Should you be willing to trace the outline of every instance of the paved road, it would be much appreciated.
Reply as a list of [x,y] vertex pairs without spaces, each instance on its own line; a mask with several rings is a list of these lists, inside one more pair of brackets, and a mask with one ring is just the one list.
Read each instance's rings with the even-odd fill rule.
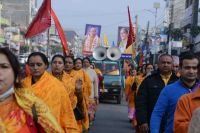
[[98,109],[96,119],[93,123],[89,132],[90,133],[134,133],[134,131],[131,125],[128,120],[127,115],[127,106],[125,102],[123,101],[121,105],[115,104],[114,102],[112,103],[101,103],[98,107]]

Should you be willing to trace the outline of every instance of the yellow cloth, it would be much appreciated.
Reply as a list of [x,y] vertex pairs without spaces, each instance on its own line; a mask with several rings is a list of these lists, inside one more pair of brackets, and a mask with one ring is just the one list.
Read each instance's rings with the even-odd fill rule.
[[[73,71],[73,72],[76,77],[77,78],[78,78],[82,79],[83,83],[84,93],[86,96],[87,97],[89,98],[90,94],[91,96],[91,91],[92,87],[90,78],[88,74],[82,69],[81,69],[77,71]],[[89,99],[88,100],[89,102]]]
[[[75,94],[75,79],[71,77],[67,74],[64,72],[63,73],[63,74],[58,77],[55,77],[58,79],[62,82],[65,87],[65,88],[67,91],[68,92],[71,103],[73,110],[76,106],[77,102],[77,98]],[[50,74],[54,75],[51,73],[50,73]]]
[[45,131],[45,132],[50,133],[54,132],[55,133],[59,132],[57,133],[63,132],[62,129],[59,124],[56,120],[56,119],[52,114],[48,106],[39,98],[34,95],[31,91],[27,89],[22,89],[16,89],[15,92],[15,97],[19,106],[26,112],[30,115],[32,116],[32,107],[34,103],[35,105],[38,118],[38,123],[42,126]]
[[97,68],[94,69],[98,76],[98,73],[101,77],[102,76],[102,72]]
[[105,47],[109,47],[108,39],[105,33],[104,34],[104,45]]
[[165,86],[166,86],[172,74],[172,73],[169,75],[162,75],[160,74],[161,77],[165,84]]
[[136,93],[136,95],[142,82],[145,78],[142,73],[140,76],[139,74],[136,78],[137,89]]
[[51,113],[47,105],[40,99],[33,94],[30,90],[22,88],[18,89],[15,89],[15,94],[16,102],[15,100],[5,101],[7,102],[4,106],[0,111],[0,116],[2,115],[6,112],[9,111],[7,116],[3,122],[3,119],[0,117],[0,132],[3,133],[28,133],[30,132],[27,126],[24,110],[28,115],[32,116],[32,106],[35,105],[36,110],[38,119],[38,123],[39,123],[46,133],[50,133],[54,132],[55,133],[59,133],[64,132],[60,126],[56,119]]
[[[103,76],[102,72],[97,68],[94,69],[97,74],[98,75]],[[106,91],[105,90],[104,83],[104,79],[102,82],[102,92]],[[100,82],[100,81],[99,80],[99,82]],[[101,85],[101,84],[100,83],[100,85]],[[100,88],[101,88],[101,87],[100,86]]]
[[110,71],[106,74],[113,75],[119,75],[119,70],[112,70],[114,71]]
[[32,91],[33,91],[35,95],[39,97],[47,104],[61,126],[67,133],[76,133],[77,131],[77,125],[73,111],[69,97],[69,96],[62,83],[57,79],[51,75],[47,72],[44,72],[44,73],[41,77],[36,83],[32,85],[32,77],[31,75],[25,78],[24,82],[23,80],[24,87],[28,88]]
[[2,102],[0,106],[1,106],[0,111],[0,133],[31,133],[28,126],[26,119],[27,113],[23,112],[25,111],[21,109],[14,98],[14,94],[12,99],[7,99],[6,101]]
[[83,128],[83,129],[87,130],[89,127],[89,119],[88,115],[89,101],[89,97],[91,93],[91,89],[92,87],[89,76],[83,69],[81,69],[78,71],[72,70],[69,74],[71,77],[75,79],[75,80],[80,79],[83,81],[83,100],[84,120],[83,119],[81,123],[80,120],[78,123],[79,127],[80,129],[82,124]]
[[135,97],[134,99],[135,95],[134,93],[136,92],[132,90],[132,86],[135,80],[135,77],[133,76],[128,76],[125,82],[125,91],[126,99],[128,103],[128,107],[130,108],[131,107],[135,107],[135,103],[134,101]]

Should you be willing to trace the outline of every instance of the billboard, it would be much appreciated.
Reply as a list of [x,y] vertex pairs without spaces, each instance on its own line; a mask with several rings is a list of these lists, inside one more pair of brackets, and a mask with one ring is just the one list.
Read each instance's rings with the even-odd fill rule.
[[117,43],[119,48],[123,54],[125,52],[128,39],[129,29],[129,27],[125,27],[119,26],[118,29],[118,43]]
[[100,37],[101,27],[100,25],[86,24],[85,33],[85,35],[83,43],[83,55],[86,56],[87,56],[91,55],[94,50],[94,48],[97,48],[95,47],[100,46]]

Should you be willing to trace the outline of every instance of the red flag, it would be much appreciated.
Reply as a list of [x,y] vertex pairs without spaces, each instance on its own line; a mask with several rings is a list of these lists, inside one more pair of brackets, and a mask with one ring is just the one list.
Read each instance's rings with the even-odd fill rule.
[[25,35],[25,38],[30,38],[37,35],[38,34],[43,32],[48,28],[51,26],[51,11],[50,13],[51,9],[50,11],[51,7],[51,0],[44,0],[36,16],[32,22],[29,26],[27,31]]
[[134,30],[132,23],[130,12],[129,7],[128,5],[128,10],[129,24],[129,34],[127,43],[126,48],[127,48],[132,45],[135,41],[135,37]]
[[141,51],[139,59],[139,66],[142,66],[143,64],[143,53]]
[[25,65],[25,73],[26,77],[30,75],[31,71],[30,73],[30,69],[27,63]]
[[68,55],[69,53],[69,51],[66,38],[65,37],[64,31],[63,30],[55,13],[51,7],[51,11],[52,17],[53,19],[58,32],[59,36],[60,37],[63,48],[63,51],[64,55]]

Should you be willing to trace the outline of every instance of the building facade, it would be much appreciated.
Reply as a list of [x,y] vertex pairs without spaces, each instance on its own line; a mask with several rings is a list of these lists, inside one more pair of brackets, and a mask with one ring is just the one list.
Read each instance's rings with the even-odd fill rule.
[[14,26],[27,27],[31,21],[31,20],[34,15],[36,11],[36,0],[0,0],[0,1],[2,5],[1,14],[1,16],[9,21],[12,26]]
[[173,5],[173,17],[172,18],[173,28],[182,28],[182,23],[184,19],[185,11],[185,4],[186,0],[174,0]]

